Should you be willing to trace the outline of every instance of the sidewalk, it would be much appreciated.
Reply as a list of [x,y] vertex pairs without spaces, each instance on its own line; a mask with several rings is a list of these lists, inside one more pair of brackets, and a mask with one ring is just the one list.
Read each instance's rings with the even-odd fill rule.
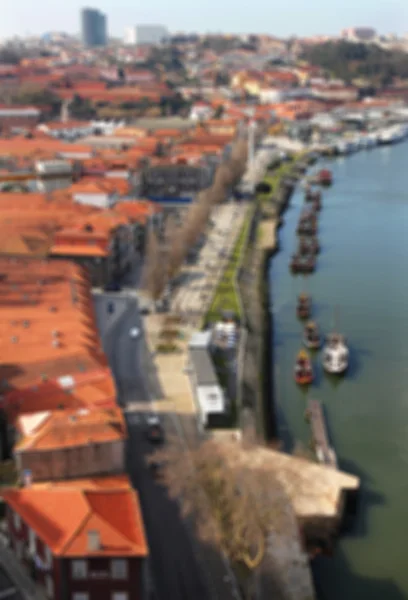
[[187,281],[176,293],[172,303],[172,312],[183,315],[196,327],[200,327],[203,317],[210,308],[216,288],[226,269],[237,239],[247,216],[249,205],[245,203],[241,204],[230,203],[218,207],[212,218],[216,225],[208,234],[205,244],[201,250],[198,263],[191,267],[184,267],[183,272],[187,277]]
[[[184,348],[182,353],[173,355],[156,355],[154,361],[157,371],[157,375],[163,393],[159,398],[155,397],[151,398],[154,408],[159,414],[168,437],[178,438],[185,447],[188,453],[188,448],[194,447],[203,437],[197,426],[197,413],[189,377],[183,370],[186,362],[187,350],[187,342],[183,341]],[[212,600],[241,600],[235,589],[235,583],[230,571],[229,566],[215,550],[197,540],[194,518],[190,516],[185,519],[187,529],[190,535],[191,546],[204,573],[211,591]],[[155,339],[161,327],[162,315],[151,315],[145,318],[149,321],[149,325],[145,324],[147,351],[152,361],[151,353],[157,343]]]

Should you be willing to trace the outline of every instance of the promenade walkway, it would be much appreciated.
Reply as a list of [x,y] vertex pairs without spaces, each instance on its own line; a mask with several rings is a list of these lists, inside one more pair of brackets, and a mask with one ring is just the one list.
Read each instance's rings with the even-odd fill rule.
[[217,207],[211,217],[216,226],[209,230],[205,243],[200,252],[197,263],[193,266],[183,268],[183,273],[187,280],[176,293],[172,302],[171,309],[174,314],[178,314],[188,320],[191,325],[197,328],[201,325],[202,318],[210,307],[217,286],[224,273],[248,212],[249,207],[247,203],[238,204],[231,202]]

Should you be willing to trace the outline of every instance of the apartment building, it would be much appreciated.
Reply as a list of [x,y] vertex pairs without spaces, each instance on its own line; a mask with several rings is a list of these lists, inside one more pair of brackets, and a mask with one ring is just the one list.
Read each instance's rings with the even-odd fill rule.
[[30,487],[4,490],[3,497],[7,507],[6,516],[9,545],[23,566],[50,600],[140,600],[144,597],[145,563],[148,551],[137,493],[122,484],[118,487],[98,489],[84,481],[71,486],[63,484],[59,486]]
[[119,408],[110,408],[97,410],[84,409],[74,410],[46,411],[19,416],[16,425],[17,442],[14,448],[14,456],[18,470],[31,481],[69,480],[85,477],[123,473],[126,433],[124,418]]

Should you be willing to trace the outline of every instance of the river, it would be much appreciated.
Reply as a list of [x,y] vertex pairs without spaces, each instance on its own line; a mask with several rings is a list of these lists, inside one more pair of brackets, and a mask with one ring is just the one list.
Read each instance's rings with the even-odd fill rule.
[[[402,600],[408,598],[408,562],[405,553],[408,541],[408,141],[397,145],[377,148],[347,157],[338,158],[328,163],[334,178],[334,185],[323,192],[323,206],[319,220],[319,237],[322,248],[315,273],[307,277],[291,275],[288,268],[290,257],[296,247],[296,227],[303,200],[303,193],[299,188],[293,196],[279,233],[280,250],[271,263],[270,275],[274,320],[274,356],[275,388],[279,430],[288,447],[299,439],[306,447],[310,440],[310,428],[303,418],[307,398],[318,398],[325,406],[331,440],[339,458],[340,468],[361,477],[362,489],[354,531],[341,539],[333,558],[318,559],[314,568],[320,598],[324,600]],[[325,333],[332,328],[336,306],[338,329],[347,336],[351,352],[350,370],[336,386],[322,371],[319,353],[315,357],[316,380],[307,395],[294,384],[292,375],[295,356],[301,345],[302,328],[295,315],[296,297],[302,290],[312,294],[314,311],[313,316]]]

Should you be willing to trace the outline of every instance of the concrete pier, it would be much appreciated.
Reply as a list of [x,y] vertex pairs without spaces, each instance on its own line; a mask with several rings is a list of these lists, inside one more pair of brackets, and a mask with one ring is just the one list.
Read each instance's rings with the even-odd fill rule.
[[335,469],[337,469],[337,458],[334,450],[330,445],[328,439],[322,405],[316,400],[309,400],[308,407],[306,413],[307,417],[310,421],[312,432],[315,451],[319,462]]

